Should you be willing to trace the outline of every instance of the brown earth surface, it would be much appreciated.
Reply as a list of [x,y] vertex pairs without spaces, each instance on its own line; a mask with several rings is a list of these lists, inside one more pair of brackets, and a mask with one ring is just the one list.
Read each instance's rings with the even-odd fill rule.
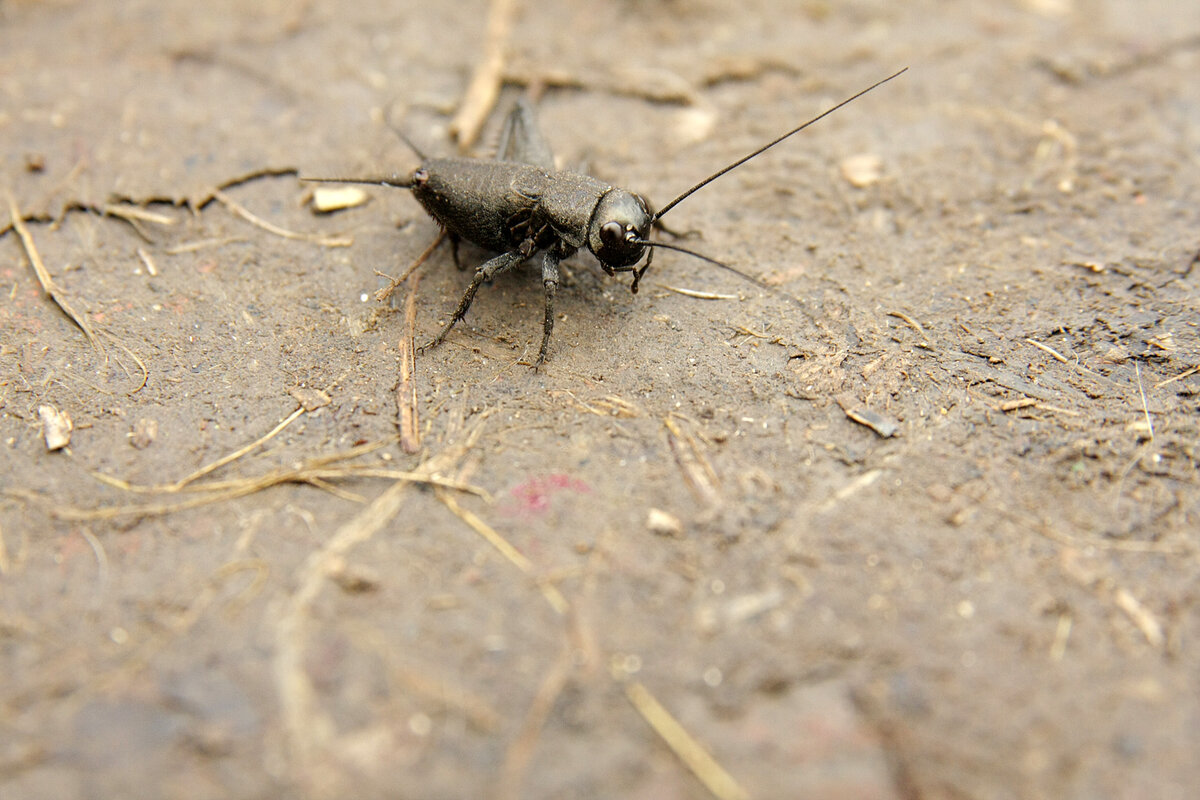
[[[982,4],[747,0],[735,12],[716,0],[488,2],[0,1],[0,797],[57,797],[1188,798],[1200,783],[1200,373],[1200,3],[1030,0]],[[393,127],[433,154],[454,152],[449,128],[475,75],[500,76],[504,87],[475,152],[486,152],[503,110],[528,86],[560,162],[664,202],[707,174],[904,65],[910,71],[690,198],[667,218],[686,245],[761,277],[773,292],[679,253],[660,252],[638,295],[579,254],[562,289],[549,363],[531,371],[541,331],[542,288],[533,268],[487,285],[446,343],[417,357],[412,390],[399,383],[410,293],[418,342],[439,330],[469,279],[443,247],[388,304],[373,295],[433,241],[437,228],[405,191],[370,188],[365,205],[318,215],[299,176],[406,172],[418,162]],[[400,409],[415,410],[419,453],[397,442]],[[74,425],[66,448],[46,448],[60,412]]]

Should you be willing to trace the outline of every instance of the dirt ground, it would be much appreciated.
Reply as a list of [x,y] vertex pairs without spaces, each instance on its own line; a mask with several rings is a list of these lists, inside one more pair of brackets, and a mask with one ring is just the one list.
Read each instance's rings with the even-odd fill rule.
[[[489,2],[0,1],[0,793],[3,797],[758,798],[1187,798],[1200,783],[1200,372],[1200,3],[1028,0],[986,4],[746,0],[735,14],[716,0]],[[451,124],[477,75],[504,83],[476,152],[486,153],[502,112],[527,85],[540,90],[539,115],[560,162],[665,202],[710,172],[904,65],[910,71],[685,201],[667,219],[689,246],[760,277],[770,290],[683,255],[660,251],[637,296],[583,253],[571,261],[547,366],[535,372],[543,293],[533,268],[483,287],[466,321],[400,381],[410,282],[388,304],[373,295],[435,239],[437,228],[405,191],[370,188],[364,205],[319,215],[300,176],[406,172],[418,163],[393,126],[429,153],[452,153]],[[445,323],[468,279],[443,247],[422,267],[412,310],[418,343]],[[60,413],[73,423],[65,448],[48,450]]]

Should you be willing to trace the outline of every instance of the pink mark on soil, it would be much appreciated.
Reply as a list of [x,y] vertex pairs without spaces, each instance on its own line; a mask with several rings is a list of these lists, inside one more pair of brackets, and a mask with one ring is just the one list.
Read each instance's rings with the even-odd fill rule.
[[540,515],[547,511],[554,496],[564,491],[569,491],[582,494],[590,493],[590,487],[583,481],[564,474],[552,474],[546,476],[534,477],[513,488],[510,493],[514,503],[506,504],[505,510],[512,514],[523,515]]

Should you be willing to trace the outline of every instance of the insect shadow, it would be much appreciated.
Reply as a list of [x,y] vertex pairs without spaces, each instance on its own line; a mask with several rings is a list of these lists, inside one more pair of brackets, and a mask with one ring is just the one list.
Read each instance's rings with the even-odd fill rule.
[[682,247],[649,238],[664,216],[693,193],[872,90],[906,72],[907,67],[857,93],[696,183],[655,212],[643,196],[580,173],[555,170],[553,155],[538,126],[531,106],[521,98],[504,121],[496,154],[493,158],[429,158],[400,134],[422,161],[409,175],[357,178],[301,178],[307,181],[369,184],[407,189],[454,241],[465,239],[497,255],[479,266],[446,326],[419,351],[441,344],[456,324],[464,318],[480,286],[542,252],[542,278],[545,300],[543,335],[534,369],[546,361],[554,322],[554,302],[560,280],[560,262],[586,246],[608,275],[632,272],[631,291],[636,294],[656,248],[680,251],[732,272],[763,287],[760,281],[721,261]]

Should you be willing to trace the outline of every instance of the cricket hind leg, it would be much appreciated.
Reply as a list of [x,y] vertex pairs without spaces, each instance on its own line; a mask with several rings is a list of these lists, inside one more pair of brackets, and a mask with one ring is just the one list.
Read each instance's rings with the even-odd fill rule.
[[536,115],[530,101],[522,95],[517,101],[505,120],[501,132],[495,160],[530,164],[551,171],[555,170],[554,156],[538,125]]
[[484,283],[520,264],[529,257],[529,253],[519,250],[501,254],[486,262],[478,268],[450,320],[433,339],[419,348],[418,352],[423,353],[429,349],[441,344],[455,325],[464,318],[480,286]]

